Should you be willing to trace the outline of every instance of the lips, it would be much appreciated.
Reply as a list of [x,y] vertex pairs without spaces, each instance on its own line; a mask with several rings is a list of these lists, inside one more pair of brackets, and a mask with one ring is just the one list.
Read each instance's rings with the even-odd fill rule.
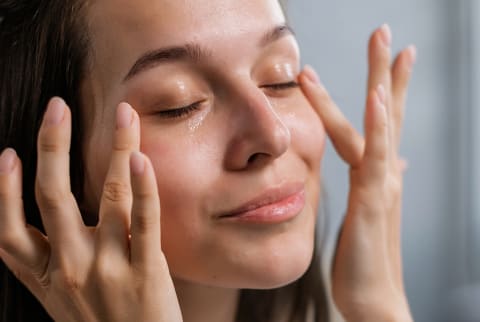
[[219,219],[238,222],[261,223],[277,223],[287,221],[299,214],[304,207],[305,203],[305,191],[303,183],[289,183],[278,187],[269,189],[238,207],[219,216]]

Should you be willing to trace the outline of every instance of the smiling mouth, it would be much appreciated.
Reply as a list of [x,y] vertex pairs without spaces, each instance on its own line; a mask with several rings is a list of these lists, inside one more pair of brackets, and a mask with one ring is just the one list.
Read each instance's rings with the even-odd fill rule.
[[305,205],[305,189],[303,184],[294,183],[282,186],[283,187],[268,190],[259,196],[237,208],[218,217],[221,220],[234,222],[257,223],[262,224],[279,223],[291,220],[299,214],[303,209]]

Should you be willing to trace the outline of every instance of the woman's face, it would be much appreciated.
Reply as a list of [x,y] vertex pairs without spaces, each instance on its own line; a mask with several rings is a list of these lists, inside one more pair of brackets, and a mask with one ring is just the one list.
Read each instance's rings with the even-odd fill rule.
[[141,150],[151,159],[156,173],[162,213],[162,246],[174,278],[214,286],[241,288],[269,288],[279,286],[299,278],[309,265],[313,249],[317,198],[319,191],[319,168],[324,146],[325,134],[321,123],[295,82],[300,69],[298,48],[292,33],[285,25],[285,19],[277,0],[186,0],[178,1],[156,0],[104,0],[94,2],[88,9],[89,34],[92,46],[91,67],[82,89],[87,125],[85,150],[87,171],[85,189],[90,205],[97,208],[108,167],[115,123],[115,114],[118,103],[126,100],[139,113],[141,125]]

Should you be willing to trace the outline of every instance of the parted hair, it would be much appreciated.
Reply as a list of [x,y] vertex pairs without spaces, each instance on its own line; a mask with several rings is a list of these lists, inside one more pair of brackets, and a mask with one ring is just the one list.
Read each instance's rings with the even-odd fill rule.
[[[83,198],[83,173],[84,165],[82,151],[81,82],[88,68],[89,47],[88,30],[85,19],[87,0],[0,0],[0,150],[10,147],[15,149],[22,162],[23,168],[23,195],[26,223],[44,231],[34,193],[37,157],[36,144],[38,131],[49,99],[54,96],[61,96],[70,107],[72,115],[72,133],[70,171],[73,194],[81,205]],[[321,276],[320,261],[318,247],[315,247],[315,254],[307,273],[294,283],[281,288],[269,290],[242,290],[237,313],[237,322],[271,322],[278,321],[275,317],[287,307],[287,322],[306,322],[308,315],[315,322],[328,322],[328,312],[326,290]],[[0,261],[0,322],[53,321],[34,297],[4,264]]]

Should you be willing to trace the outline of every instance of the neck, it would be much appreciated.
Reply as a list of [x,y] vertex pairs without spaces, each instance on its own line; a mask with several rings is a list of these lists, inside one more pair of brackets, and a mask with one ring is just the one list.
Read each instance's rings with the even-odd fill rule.
[[183,322],[235,322],[235,318],[240,290],[234,289],[230,289],[211,287],[198,284],[187,281],[175,279],[174,282],[176,291],[183,317]]

